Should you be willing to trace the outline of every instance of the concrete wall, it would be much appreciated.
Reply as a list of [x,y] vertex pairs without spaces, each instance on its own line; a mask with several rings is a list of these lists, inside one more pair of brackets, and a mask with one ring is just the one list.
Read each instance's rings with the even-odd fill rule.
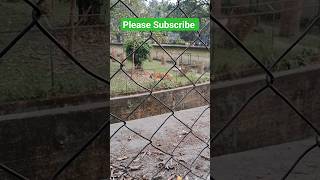
[[[152,94],[157,98],[162,101],[167,107],[160,104],[155,98],[151,97],[147,98],[148,97],[148,93],[139,94],[135,95],[119,97],[111,98],[110,105],[110,112],[114,115],[123,119],[128,117],[128,120],[136,119],[151,116],[157,115],[169,112],[171,111],[167,108],[169,107],[171,108],[175,107],[175,110],[179,110],[202,106],[209,104],[194,90],[192,90],[192,86],[187,86],[169,90],[158,91]],[[209,83],[199,84],[196,89],[209,101],[209,97],[210,85]],[[136,109],[139,104],[144,101],[146,101],[137,109]],[[133,110],[134,110],[134,113],[130,114]],[[185,97],[183,101],[180,100]],[[115,119],[114,122],[118,122]]]
[[[28,178],[38,180],[49,179],[60,166],[74,154],[105,121],[106,109],[106,102],[101,103],[96,103],[85,105],[73,106],[14,114],[0,116],[0,162],[22,174]],[[101,179],[106,178],[107,167],[106,165],[109,149],[105,138],[108,134],[108,126],[104,133],[102,134],[60,175],[57,179],[75,179],[79,180],[86,179]],[[0,179],[6,180],[14,178],[12,176],[0,169]]]
[[[214,143],[214,150],[211,154],[216,155],[237,152],[260,147],[288,142],[302,139],[314,134],[310,127],[297,115],[291,110],[289,106],[270,90],[266,90],[254,99],[244,110],[239,116]],[[301,112],[315,124],[317,128],[320,128],[320,96],[319,92],[320,88],[320,66],[313,66],[300,69],[287,71],[275,74],[277,78],[275,85],[282,93],[286,95]],[[211,92],[214,108],[211,109],[212,122],[211,123],[211,137],[229,120],[251,95],[265,84],[264,75],[262,76],[254,76],[242,79],[230,81],[216,82],[212,87]]]
[[54,97],[47,99],[39,99],[23,101],[19,101],[7,103],[4,103],[0,104],[0,115],[12,114],[28,112],[33,111],[37,111],[46,109],[61,108],[71,106],[75,106],[81,104],[87,104],[104,101],[107,97],[107,93],[102,93],[94,92],[96,93],[78,95],[59,97]]

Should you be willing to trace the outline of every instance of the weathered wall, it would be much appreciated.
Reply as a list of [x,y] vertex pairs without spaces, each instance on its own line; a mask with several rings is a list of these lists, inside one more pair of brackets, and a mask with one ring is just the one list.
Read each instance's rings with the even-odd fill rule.
[[[286,104],[276,95],[271,90],[267,90],[255,98],[244,110],[239,116],[219,137],[214,143],[214,147],[213,155],[216,155],[241,151],[276,144],[302,139],[314,134],[309,126]],[[320,86],[320,66],[313,66],[300,69],[276,73],[276,78],[275,86],[292,101],[295,106],[320,129],[320,96],[319,92]],[[236,112],[240,107],[251,95],[265,84],[264,75],[262,76],[254,76],[247,78],[232,81],[216,82],[212,88],[211,92],[214,108],[211,109],[211,115],[213,120],[211,123],[211,136],[215,134]]]
[[[0,162],[22,174],[28,178],[38,180],[49,179],[60,166],[74,154],[105,121],[106,109],[106,103],[93,103],[93,104],[74,106],[16,114],[4,115],[0,116]],[[108,154],[108,146],[105,138],[108,134],[107,130],[101,135],[61,174],[58,179],[102,179],[107,177],[106,161]],[[12,176],[0,169],[0,179],[12,179]]]
[[19,101],[7,103],[4,103],[0,104],[0,115],[2,115],[20,113],[48,109],[59,108],[76,105],[93,103],[103,101],[108,97],[107,93],[95,92],[94,93],[69,96],[59,97],[54,97],[47,99],[39,99],[24,101]]

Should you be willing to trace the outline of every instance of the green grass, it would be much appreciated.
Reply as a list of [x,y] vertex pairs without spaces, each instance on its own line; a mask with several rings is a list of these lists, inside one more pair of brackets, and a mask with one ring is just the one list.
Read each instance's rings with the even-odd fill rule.
[[[267,66],[271,64],[292,44],[296,37],[294,38],[288,38],[280,37],[274,34],[274,39],[272,42],[272,34],[267,31],[266,32],[260,33],[255,32],[250,34],[244,41],[245,46],[258,58],[261,62]],[[214,52],[214,58],[212,61],[212,66],[214,69],[215,74],[234,73],[244,71],[247,69],[259,68],[252,58],[240,48],[237,46],[234,48],[227,48],[216,45]],[[305,37],[297,46],[290,51],[278,65],[275,70],[280,70],[296,68],[315,62],[311,62],[312,57],[320,53],[320,37],[310,34]],[[217,32],[216,37],[217,44],[222,43],[222,35]]]
[[[151,78],[147,75],[140,75],[132,76],[133,80],[128,77],[124,72],[120,72],[115,75],[111,81],[111,96],[117,96],[121,95],[132,94],[142,92],[146,92],[146,90],[139,86],[140,85],[148,89],[154,88],[154,90],[170,89],[183,86],[189,85],[193,83],[199,83],[208,82],[210,77],[210,73],[206,73],[198,80],[200,81],[196,82],[201,75],[195,72],[190,72],[186,73],[186,77],[180,75],[175,71],[171,70],[169,72],[171,79],[163,79],[159,84],[157,80]],[[161,65],[160,61],[151,60],[153,61],[146,60],[143,64],[143,72],[140,72],[141,74],[146,73],[146,74],[155,73],[161,73],[163,75],[171,68],[172,64]],[[127,61],[124,68],[130,77],[132,64],[131,61]],[[115,62],[111,62],[111,74],[112,76],[119,67],[118,63]],[[139,85],[134,83],[135,80]]]
[[160,65],[162,64],[158,61],[152,60],[150,61],[144,61],[143,64],[143,69],[147,70],[151,69],[149,70],[154,70],[154,68],[156,72],[163,72],[161,73],[167,72],[169,68],[173,66],[172,64]]

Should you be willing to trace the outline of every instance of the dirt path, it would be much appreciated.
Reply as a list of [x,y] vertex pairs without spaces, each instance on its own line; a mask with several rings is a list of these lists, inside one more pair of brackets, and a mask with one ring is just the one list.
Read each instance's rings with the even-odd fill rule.
[[[187,175],[188,179],[193,179],[197,176],[204,178],[209,174],[209,150],[204,142],[208,141],[210,128],[209,123],[210,109],[206,106],[176,112],[174,117],[167,114],[145,118],[128,122],[127,127],[141,135],[141,136],[134,133],[124,126],[114,135],[113,135],[116,130],[124,124],[120,123],[111,125],[111,163],[113,166],[112,176],[116,179],[121,179],[120,175],[124,172],[125,167],[132,162],[127,169],[131,177],[139,179],[150,179],[157,176],[157,179],[168,179],[177,175],[184,176],[191,170],[193,171]],[[196,122],[192,129],[194,134],[188,133],[189,129],[185,125],[191,127],[194,122]],[[170,160],[170,154],[174,154],[174,158]],[[152,140],[152,145],[145,138]],[[205,149],[200,156],[198,156],[202,149]],[[163,126],[160,125],[167,119]],[[152,134],[157,131],[157,133],[152,137]],[[161,126],[159,131],[156,130]],[[197,119],[201,114],[201,118]],[[197,160],[192,164],[195,159]],[[205,109],[206,111],[202,114]],[[180,123],[177,119],[181,121]]]

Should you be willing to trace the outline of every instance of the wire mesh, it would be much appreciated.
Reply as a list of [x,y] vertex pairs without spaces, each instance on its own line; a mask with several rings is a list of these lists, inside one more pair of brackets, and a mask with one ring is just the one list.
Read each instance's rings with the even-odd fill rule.
[[[43,35],[44,35],[54,44],[56,48],[60,49],[66,57],[88,75],[105,84],[110,86],[110,81],[115,75],[121,71],[134,83],[149,92],[148,98],[152,98],[169,109],[171,113],[170,117],[172,117],[178,121],[188,129],[188,131],[183,138],[175,147],[172,152],[163,152],[171,157],[164,163],[163,167],[166,167],[169,162],[173,160],[187,169],[184,176],[192,174],[198,177],[191,169],[192,166],[188,166],[175,159],[174,153],[177,148],[189,134],[203,142],[208,149],[210,145],[195,134],[192,129],[203,113],[207,111],[209,107],[205,108],[193,124],[189,126],[176,116],[174,111],[176,107],[169,107],[153,94],[155,88],[165,77],[172,68],[177,68],[180,72],[190,83],[194,87],[175,105],[177,106],[194,90],[197,93],[209,104],[209,100],[197,89],[197,83],[205,73],[203,73],[196,81],[192,80],[181,70],[177,66],[176,61],[187,51],[190,46],[197,41],[202,43],[208,52],[210,50],[200,37],[201,30],[196,33],[197,37],[177,58],[173,58],[161,45],[155,38],[154,39],[152,32],[146,41],[151,39],[158,44],[161,48],[170,58],[173,65],[153,87],[149,88],[144,87],[135,81],[124,68],[124,61],[126,61],[130,55],[122,61],[117,60],[116,58],[111,56],[110,58],[121,64],[119,70],[111,76],[109,80],[106,79],[94,73],[87,68],[66,48],[56,39],[40,21],[43,12],[41,8],[42,4],[46,1],[42,0],[36,3],[29,0],[24,0],[25,3],[32,8],[32,21],[0,52],[0,58],[7,54],[26,34],[27,32],[31,31],[32,28],[37,27]],[[114,133],[116,133],[123,128],[131,129],[126,123],[126,119],[121,119],[111,114],[109,114],[105,122],[89,139],[79,150],[70,157],[66,159],[65,163],[54,173],[51,179],[57,179],[62,172],[109,126],[110,122],[110,117],[116,118],[124,124]],[[150,142],[136,155],[141,154],[143,149],[147,148],[147,146],[151,146],[161,151],[152,141],[155,135],[168,120],[170,118],[166,118],[159,128],[154,132],[151,138],[144,137],[137,132],[132,131]],[[0,168],[6,172],[20,179],[28,179],[28,178],[3,164],[0,164]],[[175,11],[180,11],[184,16],[188,18],[188,14],[181,9],[179,0],[175,7],[168,15]],[[125,2],[120,0],[110,7],[112,8],[118,4],[122,4],[133,14],[137,17],[136,15]],[[130,163],[125,166],[125,170],[123,174],[127,174],[127,171],[134,158]],[[157,176],[163,169],[162,167],[154,176]],[[192,164],[193,164],[200,155],[200,154],[193,160]],[[145,100],[135,108],[136,109],[142,105]],[[140,48],[142,45],[132,52],[132,54]],[[204,5],[208,5],[208,3],[204,3]],[[134,113],[134,109],[130,114]],[[114,134],[109,137],[112,138]]]
[[[173,65],[153,87],[147,88],[136,82],[124,68],[124,62],[144,44],[142,44],[134,51],[123,60],[119,60],[114,57],[109,57],[120,65],[118,71],[111,75],[109,81],[92,72],[84,66],[44,27],[39,21],[42,15],[41,9],[39,8],[43,0],[41,0],[36,4],[28,0],[23,1],[33,9],[32,20],[29,25],[24,28],[0,53],[0,59],[28,32],[35,26],[51,41],[74,63],[84,72],[105,84],[110,85],[110,81],[117,73],[122,72],[134,83],[144,89],[149,93],[146,99],[141,102],[129,115],[133,114],[135,110],[145,102],[147,98],[152,98],[171,112],[169,116],[175,119],[189,130],[183,137],[181,141],[177,144],[171,152],[164,151],[153,142],[153,138],[163,126],[168,122],[169,118],[164,119],[163,123],[156,130],[151,137],[145,137],[132,129],[126,122],[127,118],[121,118],[109,113],[105,122],[78,151],[69,158],[66,161],[52,177],[52,179],[57,179],[62,172],[78,157],[80,153],[84,151],[109,125],[111,117],[123,123],[110,137],[111,140],[121,129],[127,129],[147,141],[147,143],[135,156],[129,163],[121,167],[122,175],[130,176],[130,165],[134,162],[135,158],[142,154],[143,150],[150,146],[169,156],[163,167],[151,177],[157,177],[157,175],[163,171],[168,163],[174,161],[185,168],[184,173],[180,176],[185,177],[189,175],[202,179],[206,179],[211,176],[211,180],[215,174],[200,175],[194,172],[193,166],[203,151],[210,148],[210,144],[214,142],[237,118],[250,102],[267,89],[271,90],[293,110],[296,114],[300,116],[301,120],[308,124],[311,129],[319,136],[320,132],[309,119],[305,117],[301,111],[295,107],[285,95],[274,86],[276,79],[273,74],[272,70],[306,35],[315,24],[319,21],[320,15],[316,16],[308,27],[282,55],[278,57],[276,61],[271,65],[267,67],[229,30],[212,14],[210,16],[211,21],[217,25],[231,37],[253,60],[257,65],[263,69],[266,75],[266,82],[264,87],[258,90],[246,101],[226,124],[214,135],[207,141],[205,141],[193,132],[193,128],[202,114],[210,108],[208,107],[199,115],[191,126],[187,125],[181,119],[176,116],[175,107],[169,107],[153,94],[155,88],[165,77],[171,69],[175,68],[180,69],[177,66],[176,61],[179,57],[175,59],[166,50],[153,36],[152,31],[145,41],[152,40],[157,43],[162,50],[171,58]],[[174,153],[179,146],[188,135],[193,136],[203,142],[205,146],[202,150],[195,154],[195,157],[188,166],[177,159]],[[314,144],[313,144],[301,154],[284,175],[282,179],[286,179],[303,158],[312,150],[320,147],[319,139],[317,137]],[[193,87],[191,91],[195,91],[210,105],[210,101],[197,89],[197,82],[201,76],[195,81],[193,81],[181,71],[179,72],[189,80]],[[5,171],[20,179],[28,179],[5,165],[0,163],[0,168]],[[111,9],[120,4],[124,5],[135,17],[138,17],[134,11],[123,0],[119,0],[111,6]],[[192,12],[188,13],[181,9],[180,4],[178,0],[176,6],[168,15],[175,11],[180,11],[185,17],[189,17]],[[197,38],[194,42],[198,40],[209,52],[209,47],[201,40],[200,36],[201,30],[197,33]],[[191,45],[180,54],[182,56]],[[211,3],[210,9],[212,13],[213,2]],[[208,6],[209,2],[204,2],[202,4]],[[187,93],[180,102],[187,97],[189,93]]]
[[[17,35],[7,46],[0,51],[0,59],[2,60],[3,56],[5,56],[28,32],[32,31],[32,28],[36,28],[55,45],[55,47],[61,50],[66,57],[86,74],[106,85],[110,84],[108,80],[96,74],[83,65],[73,54],[58,41],[40,21],[41,17],[43,16],[42,5],[46,0],[41,0],[36,3],[32,2],[34,1],[27,0],[22,1],[32,9],[32,19],[30,23],[19,33]],[[88,141],[84,142],[80,149],[70,157],[65,157],[65,161],[61,167],[52,175],[51,179],[57,179],[62,172],[94,141],[109,125],[109,120],[106,120],[102,126],[93,134],[91,136]],[[19,179],[23,179],[25,180],[29,179],[29,178],[8,167],[4,164],[0,163],[0,168],[6,172]]]
[[[194,164],[199,158],[204,150],[210,150],[210,144],[196,133],[194,127],[199,121],[203,114],[209,111],[210,106],[203,109],[200,114],[196,116],[192,124],[188,125],[185,121],[186,120],[179,117],[176,111],[179,105],[193,92],[195,93],[208,104],[210,103],[209,99],[198,89],[200,80],[207,72],[203,72],[197,79],[193,80],[184,72],[180,69],[178,62],[181,57],[186,54],[189,48],[193,46],[196,42],[201,43],[208,53],[210,50],[206,43],[201,39],[201,33],[209,26],[209,22],[198,31],[194,33],[196,37],[182,52],[175,56],[171,53],[167,51],[165,47],[158,41],[153,32],[150,32],[145,40],[134,50],[121,60],[116,57],[111,56],[110,58],[114,61],[118,63],[120,68],[114,73],[111,74],[111,83],[117,74],[125,74],[130,81],[148,93],[143,99],[127,116],[123,118],[111,113],[111,117],[121,123],[110,136],[111,148],[111,154],[113,150],[112,142],[121,131],[128,131],[146,142],[136,151],[126,156],[133,156],[126,163],[118,165],[111,164],[112,173],[111,174],[111,178],[135,178],[139,179],[143,178],[147,179],[168,178],[176,178],[176,176],[203,179],[207,179],[210,173],[208,166],[205,174],[196,172]],[[167,55],[169,57],[170,67],[164,72],[159,80],[150,87],[146,87],[142,84],[136,81],[126,69],[125,62],[149,40],[153,41],[161,50],[163,54]],[[151,137],[147,136],[136,130],[127,122],[133,114],[149,100],[151,99],[161,106],[169,111],[169,115],[157,120],[161,122],[151,134]],[[172,69],[176,69],[180,75],[184,77],[192,87],[174,106],[170,106],[154,94],[157,87],[160,83],[164,81],[166,77]],[[172,150],[166,150],[160,147],[156,142],[156,138],[166,126],[173,121],[187,129],[181,138],[176,144],[172,144]],[[155,167],[153,171],[149,166],[148,176],[141,176],[135,173],[136,166],[135,162],[139,159],[141,155],[145,154],[149,147],[168,157],[163,161],[160,167]],[[191,162],[187,164],[179,159],[176,153],[179,148],[189,136],[191,136],[199,141],[204,145],[204,149],[194,153]],[[173,9],[168,12],[164,17],[170,17],[174,12],[178,11],[184,19],[191,17],[194,10],[190,12],[186,12],[181,7],[182,2],[177,1]],[[133,16],[137,18],[139,17],[126,1],[118,0],[111,6],[110,10],[118,6],[124,6]],[[170,171],[172,163],[174,163],[183,169],[173,174]],[[209,10],[209,3],[206,1],[199,1],[199,7],[205,6]],[[150,166],[157,166],[157,164],[153,164]],[[170,141],[168,139],[163,141]]]
[[[218,19],[213,13],[214,9],[214,3],[211,3],[210,7],[211,11],[210,18],[213,23],[219,27],[230,36],[235,43],[250,56],[250,57],[263,71],[266,76],[265,79],[265,85],[261,88],[255,91],[239,108],[229,121],[226,122],[221,129],[218,130],[215,134],[211,134],[210,140],[213,145],[216,139],[223,134],[224,131],[235,122],[240,115],[248,105],[262,93],[268,89],[269,89],[281,100],[289,106],[287,107],[291,109],[316,133],[315,143],[313,144],[302,153],[292,165],[285,173],[281,179],[287,179],[292,172],[302,159],[312,150],[320,147],[318,137],[320,132],[312,122],[291,102],[274,84],[277,79],[275,78],[273,73],[274,69],[294,47],[298,45],[301,41],[319,21],[320,17],[320,13],[315,16],[310,24],[295,40],[271,65],[267,66],[248,48],[246,46],[243,42],[220,21]],[[214,179],[214,170],[212,170],[211,179]],[[214,163],[214,158],[212,158],[210,163]]]

